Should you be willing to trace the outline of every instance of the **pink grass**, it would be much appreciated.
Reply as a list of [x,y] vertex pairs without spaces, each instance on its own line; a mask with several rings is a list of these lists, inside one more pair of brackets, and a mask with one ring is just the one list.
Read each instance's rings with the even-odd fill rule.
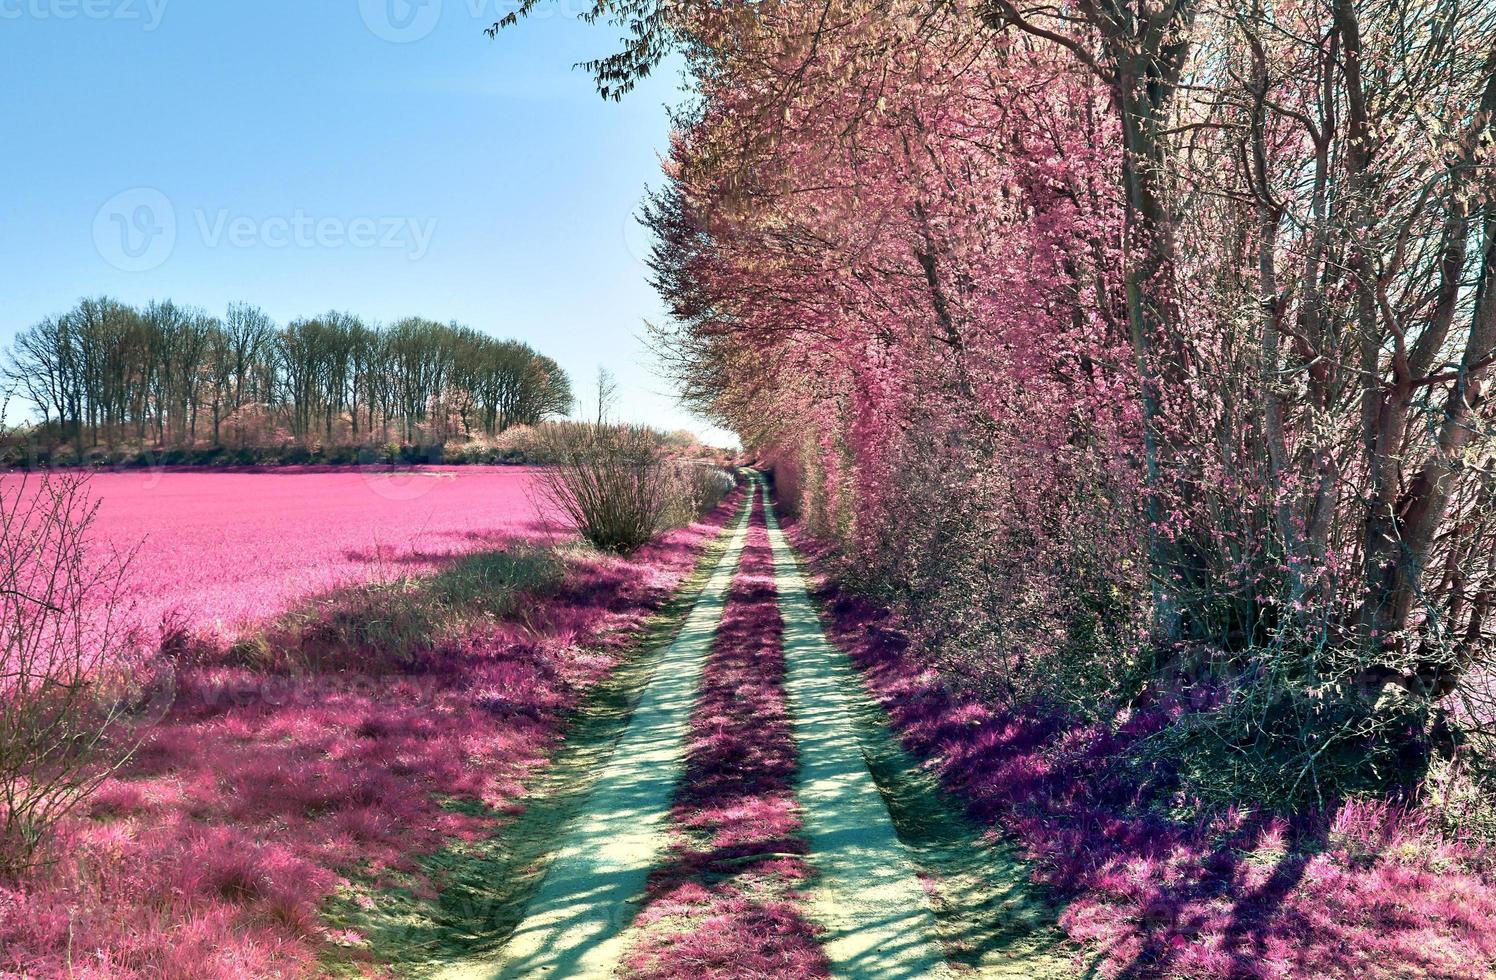
[[[134,554],[127,581],[138,621],[150,631],[164,623],[228,637],[243,625],[268,619],[299,599],[342,586],[400,575],[429,573],[450,557],[518,538],[543,538],[553,533],[531,499],[531,468],[475,466],[471,467],[423,467],[395,472],[380,468],[289,468],[258,471],[149,470],[95,474],[87,486],[100,508],[90,537],[96,548]],[[0,475],[0,486],[13,486],[26,477]]]
[[797,758],[783,692],[782,626],[773,583],[773,567],[761,505],[756,503],[743,561],[733,583],[716,643],[703,675],[700,697],[692,715],[688,761],[672,814],[677,834],[669,861],[652,876],[647,903],[640,915],[641,937],[625,960],[626,975],[641,980],[691,980],[698,978],[816,978],[829,976],[829,968],[811,925],[801,917],[794,887],[810,876],[792,787]]
[[[821,595],[828,604],[832,639],[851,653],[872,693],[888,711],[906,748],[933,768],[974,817],[1016,838],[1032,865],[1034,879],[1069,903],[1060,920],[1068,935],[1099,955],[1098,974],[1111,977],[1274,978],[1328,977],[1475,980],[1496,975],[1496,886],[1479,872],[1469,850],[1431,830],[1423,816],[1380,803],[1350,803],[1329,817],[1285,821],[1229,811],[1188,826],[1162,818],[1148,809],[1169,783],[1125,764],[1129,747],[1173,717],[1163,709],[1141,713],[1115,729],[1079,723],[1034,709],[1005,710],[956,693],[920,659],[885,612],[822,582]],[[829,549],[793,529],[804,550],[825,559]]]
[[[729,500],[709,520],[672,534],[626,560],[602,556],[573,561],[559,590],[526,608],[522,622],[495,622],[425,655],[408,673],[376,677],[347,672],[293,681],[220,665],[184,670],[176,702],[166,719],[151,729],[133,762],[64,827],[57,863],[16,888],[0,891],[0,973],[138,978],[313,976],[331,943],[359,950],[363,937],[328,932],[319,909],[347,873],[416,872],[415,858],[449,837],[489,833],[493,821],[455,813],[439,804],[444,797],[479,799],[500,812],[512,811],[525,782],[564,731],[568,709],[615,664],[617,651],[679,584],[734,504]],[[486,533],[489,524],[446,524],[445,543],[457,545],[468,529]],[[476,520],[482,476],[461,496]],[[371,512],[414,514],[362,500]],[[321,506],[301,506],[297,520],[308,520]],[[326,557],[336,550],[315,541],[310,549]]]

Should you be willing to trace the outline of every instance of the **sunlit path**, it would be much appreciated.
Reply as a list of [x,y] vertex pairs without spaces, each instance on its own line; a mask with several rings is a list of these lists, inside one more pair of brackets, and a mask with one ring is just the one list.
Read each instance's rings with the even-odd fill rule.
[[810,913],[826,930],[822,940],[838,977],[889,980],[938,976],[947,972],[937,937],[935,918],[907,850],[897,838],[892,820],[864,759],[848,699],[857,682],[847,656],[828,643],[806,591],[803,575],[780,527],[762,479],[754,477],[764,501],[784,629],[784,648],[787,665],[786,691],[800,753],[799,795],[812,862],[819,872]]
[[630,922],[664,841],[671,797],[681,770],[687,725],[702,666],[712,646],[722,615],[726,594],[742,555],[751,508],[745,504],[733,529],[729,544],[679,633],[659,661],[628,726],[582,810],[567,829],[558,828],[560,846],[520,925],[497,964],[456,966],[441,975],[454,978],[597,977],[610,976],[619,958],[621,934]]

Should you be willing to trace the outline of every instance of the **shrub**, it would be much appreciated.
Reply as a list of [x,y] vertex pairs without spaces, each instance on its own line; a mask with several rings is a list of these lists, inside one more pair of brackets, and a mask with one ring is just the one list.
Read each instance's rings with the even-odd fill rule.
[[653,432],[638,425],[553,425],[537,431],[542,453],[553,462],[542,473],[537,485],[541,496],[569,519],[585,539],[601,550],[627,554],[641,547],[666,527],[676,497],[674,468],[662,461]]
[[1477,735],[1458,752],[1433,760],[1426,781],[1427,800],[1448,834],[1471,841],[1483,854],[1488,866],[1496,865],[1496,760],[1496,748],[1485,735]]
[[550,425],[537,427],[525,425],[515,425],[498,434],[493,440],[494,449],[506,459],[516,459],[531,463],[543,464],[555,461],[548,454],[548,447],[551,441],[547,436]]
[[669,528],[686,526],[717,507],[736,486],[736,478],[728,471],[705,463],[686,461],[668,463],[672,478],[668,505],[662,519],[662,527]]
[[708,513],[716,508],[737,486],[737,477],[732,471],[718,467],[699,464],[693,467],[693,494],[699,515]]
[[31,865],[55,824],[81,803],[130,753],[124,725],[139,688],[136,634],[124,621],[120,586],[128,558],[94,559],[85,545],[96,511],[82,475],[70,474],[16,482],[0,491],[0,873],[15,874]]
[[351,465],[359,462],[360,448],[353,445],[329,446],[323,445],[320,453],[323,463],[333,465]]
[[1154,756],[1177,766],[1186,797],[1223,805],[1244,800],[1278,812],[1323,811],[1342,800],[1386,794],[1411,795],[1422,782],[1433,753],[1418,742],[1430,738],[1434,727],[1426,704],[1390,684],[1380,691],[1355,682],[1354,670],[1335,670],[1324,652],[1262,648],[1251,651],[1248,672],[1238,677],[1224,676],[1217,663],[1218,703],[1204,710],[1187,712],[1152,739]]
[[1035,702],[1067,709],[1092,720],[1113,710],[1126,691],[1141,644],[1138,610],[1146,592],[1133,551],[1125,491],[1117,487],[1107,468],[1083,453],[1067,453],[1063,480],[1025,465],[1020,448],[1023,434],[988,431],[976,424],[961,432],[923,424],[891,435],[887,455],[858,466],[850,488],[813,452],[786,447],[773,457],[775,485],[781,499],[798,499],[807,529],[840,543],[844,557],[838,574],[848,588],[898,612],[910,637],[962,690],[1009,704]]

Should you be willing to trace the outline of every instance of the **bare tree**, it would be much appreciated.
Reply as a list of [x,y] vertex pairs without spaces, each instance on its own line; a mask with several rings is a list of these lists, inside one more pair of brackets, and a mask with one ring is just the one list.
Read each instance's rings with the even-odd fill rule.
[[97,556],[87,544],[96,506],[87,493],[85,476],[66,474],[12,482],[0,489],[0,872],[13,873],[35,861],[49,831],[127,757],[133,746],[127,715],[139,691],[140,648],[127,618],[120,586],[129,557]]

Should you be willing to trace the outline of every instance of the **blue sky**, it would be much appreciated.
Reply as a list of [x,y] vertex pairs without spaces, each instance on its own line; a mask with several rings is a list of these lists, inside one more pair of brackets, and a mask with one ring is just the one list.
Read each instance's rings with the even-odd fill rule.
[[640,339],[644,321],[663,315],[640,260],[648,237],[632,220],[646,185],[656,184],[669,130],[665,106],[679,101],[678,72],[664,69],[619,104],[598,99],[590,76],[572,64],[614,50],[617,29],[582,24],[568,14],[581,0],[565,0],[489,41],[482,28],[508,9],[491,0],[214,0],[0,0],[0,131],[7,135],[0,170],[0,348],[20,329],[86,295],[106,294],[131,303],[166,297],[219,312],[229,300],[255,301],[279,321],[336,308],[386,322],[407,314],[459,321],[495,334],[519,338],[556,357],[584,389],[602,364],[614,371],[622,388],[621,414],[640,422],[708,431],[678,407]]

